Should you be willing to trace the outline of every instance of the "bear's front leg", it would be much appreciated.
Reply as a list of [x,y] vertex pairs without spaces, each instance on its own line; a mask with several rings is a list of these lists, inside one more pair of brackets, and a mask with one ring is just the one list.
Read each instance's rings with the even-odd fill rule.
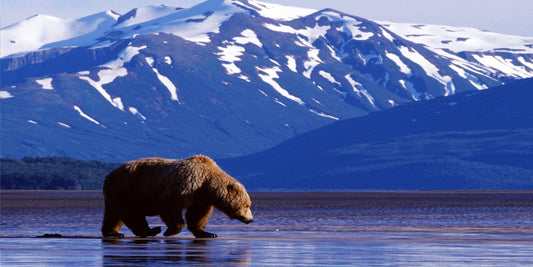
[[124,219],[124,222],[129,229],[137,236],[141,237],[154,236],[160,233],[161,231],[161,227],[159,227],[149,228],[148,224],[144,215],[140,214],[129,214],[131,215]]
[[167,226],[168,227],[164,234],[164,236],[170,236],[175,235],[179,233],[184,229],[185,223],[182,216],[182,211],[180,208],[180,210],[172,212],[167,212],[161,213],[160,217]]
[[187,227],[193,234],[197,238],[214,238],[218,235],[211,233],[204,231],[208,220],[213,210],[213,205],[209,205],[194,203],[187,209],[186,215]]

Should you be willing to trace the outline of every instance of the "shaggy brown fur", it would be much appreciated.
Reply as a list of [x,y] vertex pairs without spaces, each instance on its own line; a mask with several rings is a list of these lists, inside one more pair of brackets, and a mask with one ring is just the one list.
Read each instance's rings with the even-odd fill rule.
[[104,184],[105,209],[102,230],[102,234],[107,237],[124,237],[119,231],[124,224],[136,235],[143,237],[156,235],[161,232],[161,227],[149,228],[145,217],[159,215],[168,228],[163,235],[168,236],[178,234],[184,228],[185,224],[182,215],[182,210],[187,209],[185,216],[188,228],[196,237],[216,237],[215,234],[204,231],[209,217],[214,207],[224,212],[232,219],[237,219],[247,224],[254,220],[250,209],[251,201],[243,185],[220,169],[214,161],[205,156],[198,155],[182,160],[178,160],[155,158],[148,158],[128,162],[112,172],[106,178]]

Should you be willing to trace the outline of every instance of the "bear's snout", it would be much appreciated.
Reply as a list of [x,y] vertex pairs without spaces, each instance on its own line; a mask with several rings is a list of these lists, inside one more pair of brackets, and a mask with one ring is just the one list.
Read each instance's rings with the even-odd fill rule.
[[246,224],[248,224],[254,221],[254,219],[250,209],[249,208],[246,210],[240,210],[236,215],[238,216],[236,216],[238,220]]

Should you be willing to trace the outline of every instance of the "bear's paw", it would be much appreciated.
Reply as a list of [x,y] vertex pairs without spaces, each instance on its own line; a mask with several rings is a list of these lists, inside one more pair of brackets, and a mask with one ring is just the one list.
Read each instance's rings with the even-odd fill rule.
[[216,238],[217,236],[216,234],[203,231],[196,231],[198,232],[194,232],[193,235],[197,238]]

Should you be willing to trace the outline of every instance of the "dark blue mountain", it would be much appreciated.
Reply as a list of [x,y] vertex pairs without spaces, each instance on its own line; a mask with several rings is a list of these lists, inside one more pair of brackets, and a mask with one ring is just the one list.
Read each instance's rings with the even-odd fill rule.
[[500,87],[482,91],[461,93],[450,97],[443,97],[424,102],[413,103],[374,113],[364,117],[344,120],[300,135],[268,150],[252,155],[232,159],[218,160],[221,166],[253,190],[273,190],[277,189],[298,190],[424,190],[533,189],[533,79],[526,79]]
[[496,34],[468,28],[376,22],[329,9],[319,11],[287,7],[249,0],[210,0],[187,9],[162,6],[137,8],[122,16],[110,11],[74,20],[65,20],[39,15],[1,29],[2,47],[0,93],[1,155],[18,158],[25,156],[57,156],[118,162],[141,157],[156,156],[179,158],[201,153],[216,157],[233,157],[261,151],[300,134],[343,119],[362,116],[408,103],[501,85],[507,82],[533,76],[533,38]]

